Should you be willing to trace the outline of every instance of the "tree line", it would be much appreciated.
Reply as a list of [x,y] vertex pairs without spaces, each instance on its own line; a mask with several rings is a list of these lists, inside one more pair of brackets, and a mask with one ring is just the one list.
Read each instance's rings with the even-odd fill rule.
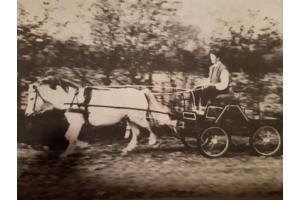
[[[129,1],[119,0],[114,1],[104,0],[98,0],[92,6],[93,18],[90,23],[93,45],[81,44],[76,36],[64,41],[56,39],[53,35],[37,31],[50,19],[49,15],[53,12],[49,4],[45,4],[45,19],[32,24],[18,24],[18,71],[24,75],[34,69],[44,67],[79,67],[102,68],[108,77],[116,68],[124,68],[129,71],[134,81],[138,72],[151,74],[152,70],[185,71],[192,71],[207,68],[209,61],[208,52],[210,48],[220,49],[226,65],[233,71],[242,70],[250,74],[254,74],[258,72],[280,71],[282,67],[282,37],[276,29],[277,24],[273,19],[266,17],[263,21],[264,27],[259,29],[254,26],[246,27],[242,25],[237,27],[223,20],[218,21],[224,26],[219,35],[210,37],[209,43],[204,40],[196,27],[184,24],[175,19],[179,2],[162,0],[133,0]],[[20,16],[27,14],[19,8]],[[227,33],[227,37],[222,37],[223,33]]]

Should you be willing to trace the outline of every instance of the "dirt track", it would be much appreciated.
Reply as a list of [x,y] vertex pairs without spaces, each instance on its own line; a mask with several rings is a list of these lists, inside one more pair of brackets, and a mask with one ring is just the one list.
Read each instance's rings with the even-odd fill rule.
[[215,159],[208,159],[195,152],[186,151],[178,139],[168,137],[160,138],[164,143],[157,149],[152,149],[142,144],[138,149],[126,156],[121,156],[120,151],[126,144],[106,142],[95,142],[85,149],[81,149],[74,155],[62,160],[57,159],[57,152],[50,151],[45,147],[33,148],[29,145],[19,144],[18,151],[18,193],[19,199],[112,199],[139,198],[148,199],[153,198],[184,199],[218,199],[281,199],[282,193],[282,157],[269,158],[252,156],[247,153],[231,153],[226,157]]

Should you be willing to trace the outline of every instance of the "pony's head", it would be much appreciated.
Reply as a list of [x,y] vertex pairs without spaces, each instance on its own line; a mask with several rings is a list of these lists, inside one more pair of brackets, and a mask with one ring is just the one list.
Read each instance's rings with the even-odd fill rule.
[[58,79],[44,79],[34,83],[30,84],[28,89],[27,106],[25,112],[25,116],[30,116],[38,114],[43,113],[46,111],[51,110],[55,108],[60,109],[64,109],[65,105],[62,103],[70,96],[69,92],[69,88],[70,86],[75,87],[75,86],[68,82],[64,81],[58,81]]
[[42,88],[39,84],[35,83],[29,85],[27,101],[27,106],[25,111],[25,115],[27,116],[31,116],[45,112],[45,111],[53,109],[53,105],[44,98],[41,93]]

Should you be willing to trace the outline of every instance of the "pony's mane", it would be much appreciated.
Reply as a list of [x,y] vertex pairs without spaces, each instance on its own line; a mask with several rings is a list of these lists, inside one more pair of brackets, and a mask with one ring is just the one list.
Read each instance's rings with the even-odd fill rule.
[[70,91],[69,90],[69,87],[73,88],[78,89],[79,87],[73,83],[71,81],[59,78],[45,78],[38,81],[39,84],[45,84],[49,85],[50,88],[55,90],[57,86],[63,87],[61,88],[66,92]]

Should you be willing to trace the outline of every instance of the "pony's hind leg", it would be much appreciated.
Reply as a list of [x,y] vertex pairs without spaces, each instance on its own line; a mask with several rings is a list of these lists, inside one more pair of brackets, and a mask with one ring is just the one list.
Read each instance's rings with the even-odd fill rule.
[[133,117],[129,118],[133,121],[141,127],[142,127],[148,130],[149,131],[148,144],[149,145],[153,147],[157,147],[157,138],[153,131],[152,130],[150,124],[147,120],[146,118],[136,118],[135,120],[134,115]]
[[125,134],[124,138],[127,139],[130,137],[131,129],[132,131],[130,124],[128,120],[126,122],[126,127]]
[[83,124],[84,124],[84,120],[82,114],[78,113],[69,113],[69,112],[64,115],[66,116],[68,123],[69,121],[69,127],[65,135],[65,138],[68,140],[69,144],[67,148],[60,156],[62,158],[74,153],[75,152],[78,140],[78,137]]
[[149,136],[148,145],[153,146],[157,143],[157,140],[156,136],[151,129],[152,128],[147,129],[149,130],[149,134],[151,134]]
[[131,124],[132,136],[131,140],[127,146],[127,147],[122,150],[122,154],[125,155],[130,151],[131,151],[136,148],[137,144],[137,139],[140,132],[139,128],[135,125]]
[[161,143],[157,141],[157,137],[152,130],[149,123],[148,122],[148,126],[146,128],[149,132],[148,145],[152,147],[153,148],[158,148],[161,144]]

